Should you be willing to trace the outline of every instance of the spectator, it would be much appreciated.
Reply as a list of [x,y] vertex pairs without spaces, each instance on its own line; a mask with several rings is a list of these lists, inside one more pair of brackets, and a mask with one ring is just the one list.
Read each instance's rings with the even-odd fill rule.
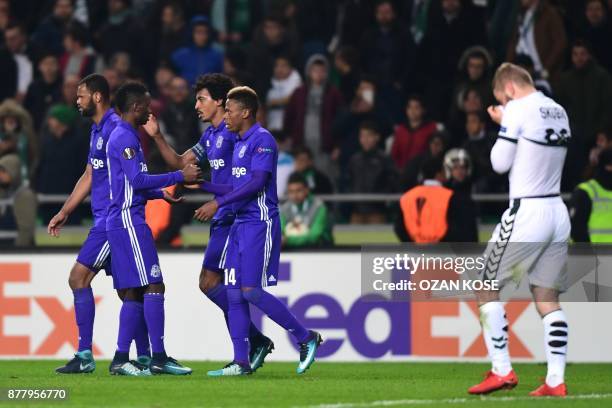
[[466,92],[473,89],[477,91],[484,106],[488,106],[494,103],[491,86],[492,76],[491,77],[492,59],[490,53],[483,47],[479,46],[475,46],[467,49],[463,54],[459,62],[459,75],[453,93],[449,117],[452,118],[457,115],[457,111],[461,110]]
[[229,48],[224,55],[223,68],[223,73],[231,78],[236,85],[236,86],[243,85],[252,85],[253,83],[252,75],[246,70],[247,57],[244,51],[239,48]]
[[150,41],[147,41],[144,30],[136,15],[134,15],[130,7],[130,0],[108,0],[108,19],[95,34],[95,41],[106,63],[110,62],[112,56],[119,52],[126,52],[132,59],[136,65],[143,69],[147,67],[154,58],[155,53],[151,51]]
[[[359,139],[361,150],[353,155],[349,163],[348,172],[350,183],[350,193],[388,193],[394,190],[395,176],[391,160],[379,147],[381,136],[379,128],[375,123],[366,121],[361,124],[359,130]],[[362,202],[354,205],[350,222],[354,224],[381,224],[386,222],[385,204]]]
[[176,75],[173,70],[165,66],[161,66],[156,70],[155,77],[156,90],[155,95],[157,100],[160,104],[162,112],[171,98],[172,90],[171,84]]
[[282,131],[276,131],[272,133],[277,143],[278,147],[277,178],[276,176],[277,192],[278,197],[282,198],[286,196],[287,184],[290,175],[294,172],[295,164],[294,158],[290,152],[290,142]]
[[524,68],[528,71],[532,78],[534,83],[534,87],[545,95],[549,97],[553,96],[552,88],[548,80],[541,77],[539,73],[535,71],[533,61],[529,55],[523,54],[517,54],[515,58],[514,63]]
[[160,119],[165,129],[164,133],[174,141],[174,146],[176,151],[186,151],[196,143],[200,135],[198,118],[195,114],[189,86],[185,78],[177,77],[173,78],[170,84],[171,89],[170,98],[165,110],[161,114]]
[[185,20],[184,10],[180,2],[176,1],[172,1],[163,6],[160,18],[159,49],[159,62],[169,62],[174,51],[189,42],[190,32]]
[[410,95],[406,103],[406,122],[395,127],[393,142],[391,149],[391,156],[397,169],[403,169],[408,162],[418,155],[424,153],[427,149],[428,142],[431,135],[437,130],[437,124],[432,121],[426,120],[426,111],[422,98],[417,95]]
[[17,65],[11,53],[4,49],[0,48],[0,101],[8,98],[12,98],[17,94],[18,70]]
[[282,240],[283,246],[291,248],[299,248],[329,246],[333,244],[332,225],[327,208],[321,200],[312,195],[306,181],[302,175],[298,173],[293,173],[289,178],[287,187],[288,195],[288,201],[283,204],[280,208],[282,235]]
[[191,20],[192,38],[192,44],[179,49],[172,54],[172,61],[181,76],[187,80],[190,86],[194,84],[197,76],[208,73],[215,73],[222,72],[223,68],[223,54],[212,46],[212,35],[210,23],[207,17],[201,16],[196,16]]
[[309,1],[295,1],[295,22],[302,44],[302,54],[303,60],[306,60],[312,55],[319,53],[325,53],[334,33],[334,27],[337,17],[337,3],[326,0],[311,0]]
[[63,38],[66,27],[73,17],[74,7],[72,0],[55,0],[52,14],[43,19],[32,36],[32,41],[39,47],[58,56],[64,52],[63,45]]
[[359,150],[359,124],[365,121],[370,121],[376,123],[379,128],[382,135],[388,135],[392,132],[394,120],[392,109],[384,99],[379,95],[377,86],[374,80],[368,76],[361,79],[355,92],[355,96],[349,105],[349,109],[345,111],[341,111],[334,126],[334,134],[339,135],[340,139],[340,155],[339,162],[341,170],[345,170],[349,160],[355,152]]
[[34,56],[31,51],[31,47],[28,46],[27,35],[25,28],[20,24],[13,23],[8,25],[4,33],[6,48],[13,58],[17,68],[17,90],[14,96],[20,103],[24,100],[27,90],[33,79],[33,70]]
[[610,205],[612,198],[612,147],[600,152],[596,174],[594,178],[578,185],[573,193],[570,206],[571,224],[571,238],[576,242],[612,243],[612,219]]
[[238,1],[231,0],[214,0],[211,9],[211,19],[214,29],[218,32],[219,40],[222,44],[242,44],[250,40],[251,35],[254,29],[261,19],[261,11],[264,7],[263,0]]
[[507,60],[512,61],[516,54],[525,54],[530,56],[534,64],[535,71],[545,79],[550,78],[554,79],[559,73],[563,63],[564,51],[567,45],[566,35],[562,19],[557,10],[546,0],[521,0],[522,7],[509,44],[507,54]]
[[321,194],[333,194],[333,186],[328,176],[317,169],[314,164],[312,151],[308,148],[303,146],[295,148],[293,153],[294,161],[294,166],[295,172],[299,174],[303,177],[310,192],[316,195]]
[[256,31],[248,53],[247,71],[253,75],[254,87],[258,95],[266,95],[268,89],[270,85],[269,81],[272,76],[273,70],[273,64],[276,57],[283,55],[289,58],[293,61],[297,61],[298,51],[298,46],[297,41],[294,35],[288,31],[284,21],[281,17],[270,15],[264,19],[261,25]]
[[609,74],[598,64],[592,59],[590,51],[586,43],[579,40],[572,45],[572,67],[561,75],[555,91],[558,101],[566,110],[569,116],[572,136],[570,141],[563,180],[563,191],[572,190],[578,182],[587,162],[589,151],[594,144],[596,134],[603,129],[609,128],[611,115],[610,100],[612,96],[612,80]]
[[114,101],[114,96],[117,90],[121,84],[123,80],[117,70],[110,67],[108,67],[103,70],[102,74],[105,78],[109,84],[109,86],[111,97],[111,101]]
[[467,114],[476,113],[478,114],[484,112],[485,108],[482,97],[477,89],[470,88],[472,89],[466,89],[462,96],[462,100],[458,110],[453,111],[453,116],[450,117],[448,123],[448,129],[451,135],[451,138],[449,144],[450,147],[457,147],[464,143],[465,126]]
[[334,55],[334,67],[338,75],[337,85],[343,97],[343,101],[350,101],[354,98],[357,87],[361,78],[361,74],[359,64],[359,54],[356,48],[349,46],[345,46],[338,49]]
[[362,67],[366,73],[379,79],[381,86],[394,85],[397,89],[401,88],[405,79],[412,76],[412,65],[415,59],[416,47],[411,36],[397,20],[393,2],[388,0],[377,1],[375,12],[376,25],[366,30],[361,41],[361,49]]
[[[82,174],[86,163],[88,144],[87,138],[77,133],[74,125],[78,116],[78,112],[70,106],[58,103],[50,108],[46,125],[42,134],[41,159],[37,174],[37,192],[45,194],[70,194],[76,182]],[[59,209],[59,205],[46,205],[41,207],[41,214],[44,224],[48,223],[51,218]],[[80,223],[82,216],[75,215],[69,221],[76,224]]]
[[472,189],[472,166],[471,159],[468,153],[465,149],[455,148],[449,150],[445,155],[443,161],[446,179],[445,186],[453,191],[454,204],[458,207],[464,209],[463,216],[459,219],[453,222],[456,228],[457,233],[460,237],[460,242],[478,242],[477,213],[476,208],[478,207],[471,197]]
[[428,243],[445,242],[474,242],[472,226],[464,222],[471,214],[474,209],[466,207],[467,203],[460,199],[459,195],[443,185],[446,180],[442,158],[431,158],[423,163],[422,172],[424,177],[423,184],[410,189],[400,197],[400,210],[395,225],[395,233],[402,242]]
[[274,73],[271,82],[271,87],[268,91],[266,98],[267,116],[267,128],[272,131],[282,130],[286,106],[295,90],[302,85],[302,81],[298,71],[294,69],[289,59],[284,56],[280,56],[275,59]]
[[426,101],[433,118],[444,119],[449,111],[449,101],[453,91],[452,82],[447,79],[455,77],[459,60],[464,51],[471,46],[486,44],[485,25],[472,9],[458,0],[441,0],[441,8],[432,13],[427,32],[421,45],[420,64],[420,75],[426,79],[417,89],[423,88]]
[[431,136],[429,140],[428,150],[409,161],[403,170],[400,179],[400,186],[404,191],[412,188],[421,183],[423,179],[423,176],[421,170],[425,162],[433,158],[437,158],[442,159],[443,155],[446,150],[447,144],[447,137],[445,133],[438,131]]
[[33,129],[32,119],[29,113],[20,105],[15,101],[9,99],[0,104],[0,157],[9,154],[15,154],[19,157],[21,166],[20,179],[24,184],[28,184],[31,177],[31,170],[35,168],[38,158],[38,142]]
[[594,174],[598,165],[599,157],[602,151],[612,147],[612,131],[608,130],[607,131],[601,132],[597,134],[595,145],[589,152],[589,163],[584,172],[583,177],[584,180],[587,180],[593,177]]
[[612,37],[612,25],[609,19],[609,10],[602,0],[587,0],[585,6],[585,21],[583,27],[578,33],[578,37],[583,39],[591,45],[593,56],[598,62],[601,65],[609,71],[607,72],[612,72],[612,51],[610,48],[610,40]]
[[473,176],[475,191],[481,193],[493,192],[500,191],[499,187],[504,185],[504,178],[493,171],[490,159],[490,152],[496,139],[487,132],[484,114],[480,113],[471,113],[467,114],[465,127],[466,135],[466,140],[463,147],[472,159]]
[[322,55],[316,54],[309,59],[305,68],[306,83],[295,90],[289,101],[285,111],[284,126],[285,131],[291,139],[294,146],[306,145],[315,155],[315,164],[328,174],[333,171],[334,163],[337,158],[337,142],[334,136],[332,126],[343,103],[341,94],[333,85],[328,83],[328,60]]
[[34,235],[36,223],[36,196],[30,188],[22,185],[20,168],[21,164],[19,158],[16,154],[10,154],[0,157],[0,199],[12,199],[13,205],[0,207],[0,230],[7,231],[5,230],[17,229],[17,236],[15,240],[9,244],[11,247],[15,246],[19,247],[30,246],[34,245]]
[[414,0],[407,2],[404,12],[404,18],[408,26],[414,42],[417,46],[421,44],[427,32],[430,19],[428,16],[432,14],[433,8],[436,7],[435,1],[431,0]]
[[88,46],[88,34],[86,28],[76,21],[72,21],[68,26],[64,35],[63,43],[65,52],[60,59],[60,69],[64,77],[74,75],[80,78],[84,77],[94,72],[96,68],[97,58],[92,48]]
[[35,129],[40,130],[44,117],[48,109],[51,105],[60,101],[62,97],[62,81],[59,70],[59,65],[57,57],[52,54],[46,54],[41,57],[38,64],[38,68],[40,75],[29,87],[24,102],[24,106],[32,116]]

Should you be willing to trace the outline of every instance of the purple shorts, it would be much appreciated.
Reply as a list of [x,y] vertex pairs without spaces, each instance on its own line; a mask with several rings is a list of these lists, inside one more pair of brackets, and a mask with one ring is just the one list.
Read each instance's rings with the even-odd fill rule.
[[146,286],[150,284],[164,282],[159,264],[158,256],[153,236],[148,225],[142,224],[128,228],[124,228],[107,231],[108,240],[112,254],[112,273],[115,289],[133,288]]
[[228,218],[213,220],[210,226],[210,232],[209,241],[205,253],[203,263],[203,268],[221,274],[223,273],[224,263],[226,256],[228,243],[229,233],[234,220],[232,216]]
[[225,275],[224,281],[226,286],[235,287],[258,287],[275,286],[278,281],[278,276],[281,242],[281,229],[279,216],[276,216],[267,221],[242,222],[238,221],[233,224],[230,231],[224,269]]
[[110,247],[107,238],[107,234],[105,229],[94,228],[90,230],[88,235],[81,248],[77,257],[77,262],[86,267],[93,272],[96,273],[102,269],[105,269],[107,275],[111,275],[111,264]]

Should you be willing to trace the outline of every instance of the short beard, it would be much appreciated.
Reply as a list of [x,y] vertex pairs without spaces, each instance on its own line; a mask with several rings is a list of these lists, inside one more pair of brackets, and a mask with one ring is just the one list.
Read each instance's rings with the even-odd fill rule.
[[95,105],[91,104],[87,107],[82,107],[81,110],[81,115],[84,117],[90,117],[94,116],[96,109],[95,110]]

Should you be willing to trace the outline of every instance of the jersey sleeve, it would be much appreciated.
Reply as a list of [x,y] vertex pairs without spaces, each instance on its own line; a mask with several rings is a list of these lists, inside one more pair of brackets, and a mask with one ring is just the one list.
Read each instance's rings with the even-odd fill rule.
[[196,144],[190,149],[194,154],[196,157],[197,162],[200,162],[206,155],[206,141],[207,137],[205,133],[202,136]]
[[156,175],[150,175],[142,171],[140,163],[137,156],[140,147],[136,140],[130,135],[125,135],[122,137],[115,137],[113,141],[113,153],[119,160],[122,169],[128,180],[135,190],[145,190],[163,188],[183,181],[182,171],[178,171]]
[[517,143],[519,138],[520,132],[520,127],[521,119],[513,105],[509,103],[504,110],[501,124],[498,136],[498,139],[506,140],[512,143]]
[[264,138],[254,144],[251,163],[251,171],[263,171],[273,173],[276,167],[275,158],[277,155],[277,147],[276,143],[272,137]]

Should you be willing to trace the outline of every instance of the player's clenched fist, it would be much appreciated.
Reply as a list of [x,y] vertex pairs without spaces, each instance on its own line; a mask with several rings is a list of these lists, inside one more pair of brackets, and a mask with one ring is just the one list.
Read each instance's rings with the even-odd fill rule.
[[496,124],[501,124],[503,113],[503,108],[500,104],[496,106],[492,105],[487,108],[487,111],[493,122],[498,123]]
[[195,211],[194,218],[201,222],[207,221],[211,219],[214,215],[218,209],[218,204],[216,200],[211,201],[206,203]]
[[189,164],[184,167],[182,171],[184,179],[184,183],[191,184],[195,183],[199,183],[204,180],[202,180],[202,173],[200,167],[193,164]]

